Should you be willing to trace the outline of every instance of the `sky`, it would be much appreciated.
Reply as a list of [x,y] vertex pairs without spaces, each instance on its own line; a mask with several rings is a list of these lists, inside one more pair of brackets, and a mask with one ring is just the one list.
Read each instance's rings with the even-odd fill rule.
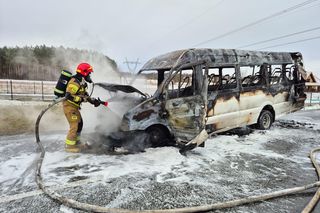
[[[100,52],[115,60],[123,71],[134,68],[134,63],[128,67],[125,61],[139,61],[137,69],[150,59],[155,56],[179,49],[192,48],[232,48],[254,50],[277,51],[300,51],[303,55],[306,69],[320,75],[320,0],[270,0],[266,1],[250,0],[98,0],[0,0],[0,46],[29,46],[40,45],[73,47],[75,48],[95,50]],[[261,44],[246,46],[257,42]],[[276,39],[268,42],[261,42],[271,39]]]

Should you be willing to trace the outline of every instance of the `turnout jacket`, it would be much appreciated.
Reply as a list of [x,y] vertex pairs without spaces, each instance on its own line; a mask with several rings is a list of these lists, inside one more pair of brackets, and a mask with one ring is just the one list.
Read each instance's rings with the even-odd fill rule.
[[70,94],[65,102],[65,103],[70,104],[77,107],[78,108],[80,108],[80,104],[86,100],[88,96],[88,94],[86,90],[87,86],[83,78],[80,80],[74,76],[70,79],[70,80],[67,85],[66,92],[66,94]]

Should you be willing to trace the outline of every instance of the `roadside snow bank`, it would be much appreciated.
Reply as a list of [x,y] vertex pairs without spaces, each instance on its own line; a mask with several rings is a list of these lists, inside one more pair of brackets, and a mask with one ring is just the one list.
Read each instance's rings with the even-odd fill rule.
[[304,110],[315,110],[320,109],[320,104],[314,104],[316,105],[306,106],[302,109]]
[[[0,126],[0,135],[8,135],[24,133],[33,132],[35,123],[38,116],[42,110],[46,108],[49,104],[49,102],[25,101],[18,101],[0,100],[0,115],[1,119]],[[64,116],[61,105],[55,106],[44,115],[40,125],[40,131],[64,130],[67,129],[67,122]]]
[[0,106],[6,106],[10,107],[15,106],[45,106],[49,104],[51,102],[35,101],[27,101],[11,100],[0,100]]

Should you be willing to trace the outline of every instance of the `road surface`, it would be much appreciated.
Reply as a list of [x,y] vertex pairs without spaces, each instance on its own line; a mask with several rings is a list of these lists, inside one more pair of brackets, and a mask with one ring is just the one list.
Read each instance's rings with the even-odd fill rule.
[[[254,130],[251,134],[242,136],[229,134],[219,135],[208,140],[204,148],[197,148],[189,152],[186,156],[180,155],[178,149],[174,147],[150,148],[139,154],[117,155],[72,154],[63,152],[65,132],[41,133],[41,139],[47,151],[42,170],[45,184],[51,187],[60,193],[76,200],[112,208],[122,208],[138,210],[147,209],[160,209],[202,205],[215,203],[307,184],[317,181],[317,177],[308,157],[310,150],[320,146],[320,109],[310,111],[301,111],[287,116],[273,125],[271,129],[266,131]],[[35,180],[35,160],[38,156],[34,135],[30,134],[0,136],[0,212],[81,212],[56,203],[42,193],[37,187]],[[225,210],[219,210],[214,212],[300,212],[311,198],[316,189],[312,189],[304,193]],[[320,212],[319,205],[314,212]]]

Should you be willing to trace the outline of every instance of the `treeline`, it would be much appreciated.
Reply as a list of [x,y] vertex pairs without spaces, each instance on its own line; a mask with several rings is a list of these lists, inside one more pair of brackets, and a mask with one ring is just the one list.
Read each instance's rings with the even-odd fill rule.
[[28,46],[22,47],[4,47],[0,48],[0,79],[12,79],[35,80],[48,80],[55,81],[59,77],[61,69],[66,69],[71,71],[75,70],[77,64],[81,62],[87,62],[97,64],[103,67],[108,67],[114,71],[118,70],[115,61],[102,54],[95,51],[81,50],[73,48],[55,47],[50,47],[43,45],[39,46],[29,47]]

